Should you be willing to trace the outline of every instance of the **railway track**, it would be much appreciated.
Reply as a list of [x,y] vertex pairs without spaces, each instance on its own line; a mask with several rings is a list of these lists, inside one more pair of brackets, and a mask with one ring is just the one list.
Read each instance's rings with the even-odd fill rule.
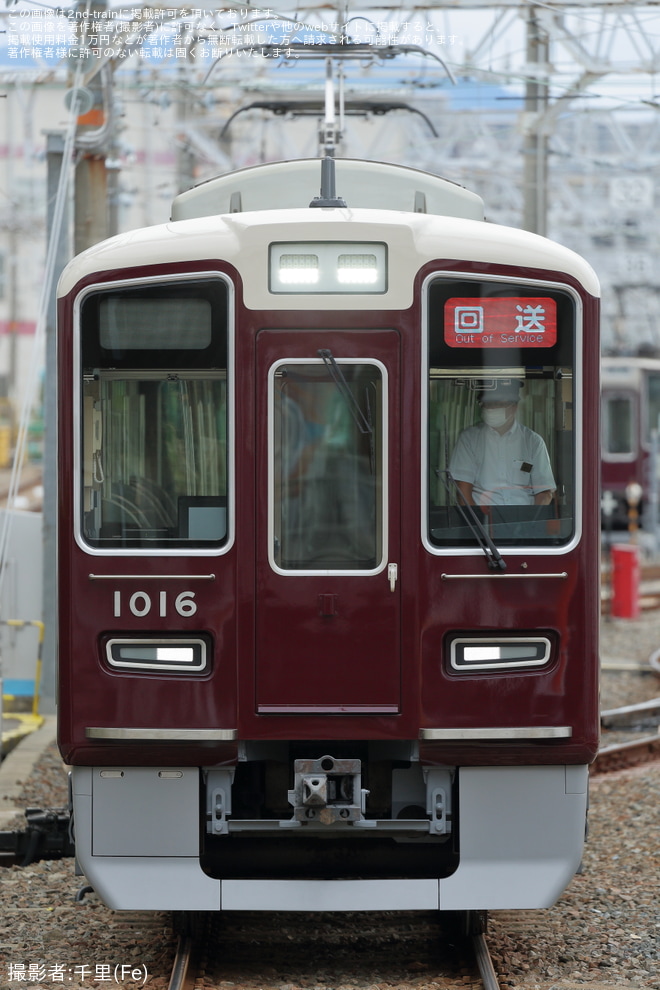
[[484,934],[481,934],[472,936],[472,945],[480,975],[484,986],[484,990],[499,990],[499,984]]
[[193,990],[196,976],[194,959],[196,947],[195,939],[191,936],[179,936],[176,954],[173,963],[172,971],[168,985],[168,990]]
[[[383,946],[387,945],[395,966],[408,965],[415,972],[425,968],[434,984],[449,988],[481,985],[482,990],[501,990],[485,935],[485,912],[468,912],[460,915],[456,925],[444,930],[438,924],[437,915],[419,919],[390,913],[358,922],[334,915],[331,919],[314,915],[298,915],[294,922],[286,919],[282,928],[281,915],[251,915],[244,925],[231,917],[228,923],[215,916],[195,920],[179,938],[167,990],[209,990],[238,981],[254,987],[255,979],[262,990],[282,986],[282,976],[274,974],[270,961],[285,969],[297,983],[313,976],[325,984],[339,980],[335,967],[347,965],[355,972],[349,982],[358,985],[372,985],[377,978],[366,976],[370,969],[377,971],[388,965],[387,954],[383,961]],[[354,930],[353,944],[346,944],[345,937],[349,928]],[[412,946],[414,961],[406,960]],[[465,975],[468,970],[474,978],[467,982]],[[245,951],[252,956],[246,966]],[[228,941],[234,948],[227,951]]]
[[592,774],[599,774],[622,770],[629,769],[660,759],[660,736],[653,736],[643,738],[626,743],[618,743],[601,749],[591,769]]
[[[593,775],[631,768],[660,758],[660,697],[637,704],[601,712],[601,726],[604,731],[603,741],[597,757],[591,769]],[[608,743],[608,735],[613,741]],[[632,733],[635,737],[629,738]]]
[[[640,570],[639,579],[639,604],[641,612],[652,612],[660,609],[660,565],[643,564]],[[612,583],[611,571],[607,568],[603,568],[601,575],[601,610],[603,614],[608,614],[611,607],[612,589]]]

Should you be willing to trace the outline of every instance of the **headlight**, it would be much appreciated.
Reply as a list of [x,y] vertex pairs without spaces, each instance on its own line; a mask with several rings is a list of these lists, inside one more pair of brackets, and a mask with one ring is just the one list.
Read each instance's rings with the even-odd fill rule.
[[342,284],[351,284],[357,286],[375,285],[378,281],[379,275],[376,254],[352,254],[340,254],[337,260],[337,279]]
[[318,284],[319,278],[319,260],[317,254],[294,254],[288,253],[280,255],[278,268],[276,274],[277,281],[283,286],[297,286]]
[[123,670],[175,672],[189,674],[205,673],[210,665],[210,652],[205,639],[201,638],[112,638],[106,642],[106,658],[110,667]]
[[526,668],[542,666],[549,661],[551,653],[551,643],[547,637],[489,637],[487,638],[459,638],[452,640],[450,648],[450,663],[452,668],[459,672]]
[[272,293],[312,293],[316,294],[359,293],[384,293],[387,288],[387,249],[384,243],[329,242],[294,242],[271,244],[269,252],[269,288]]

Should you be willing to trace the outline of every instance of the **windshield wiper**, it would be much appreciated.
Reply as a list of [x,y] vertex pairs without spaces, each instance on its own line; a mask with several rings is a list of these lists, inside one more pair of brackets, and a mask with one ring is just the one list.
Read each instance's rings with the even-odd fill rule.
[[457,507],[487,559],[489,568],[496,570],[506,570],[507,565],[498,549],[492,540],[484,524],[475,511],[474,507],[466,501],[456,481],[448,470],[436,469],[436,475],[441,478],[449,497],[455,497]]
[[322,359],[327,368],[329,373],[343,398],[358,428],[363,435],[373,435],[373,428],[370,422],[365,416],[356,398],[350,389],[344,376],[332,353],[329,349],[319,349],[317,352]]

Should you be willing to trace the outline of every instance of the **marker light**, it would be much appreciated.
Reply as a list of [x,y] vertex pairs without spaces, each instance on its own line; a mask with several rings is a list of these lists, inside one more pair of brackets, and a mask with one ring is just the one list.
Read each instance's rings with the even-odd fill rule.
[[272,293],[303,293],[326,294],[364,293],[384,293],[387,289],[387,248],[385,244],[376,242],[348,242],[328,241],[324,242],[290,242],[271,244],[269,251],[269,288]]

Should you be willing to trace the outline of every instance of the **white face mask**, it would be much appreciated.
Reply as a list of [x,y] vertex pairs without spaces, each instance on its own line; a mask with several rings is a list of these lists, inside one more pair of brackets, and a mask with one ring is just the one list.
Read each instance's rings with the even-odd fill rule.
[[507,422],[508,416],[508,411],[504,408],[482,408],[482,418],[485,424],[492,428],[498,428],[503,426]]

